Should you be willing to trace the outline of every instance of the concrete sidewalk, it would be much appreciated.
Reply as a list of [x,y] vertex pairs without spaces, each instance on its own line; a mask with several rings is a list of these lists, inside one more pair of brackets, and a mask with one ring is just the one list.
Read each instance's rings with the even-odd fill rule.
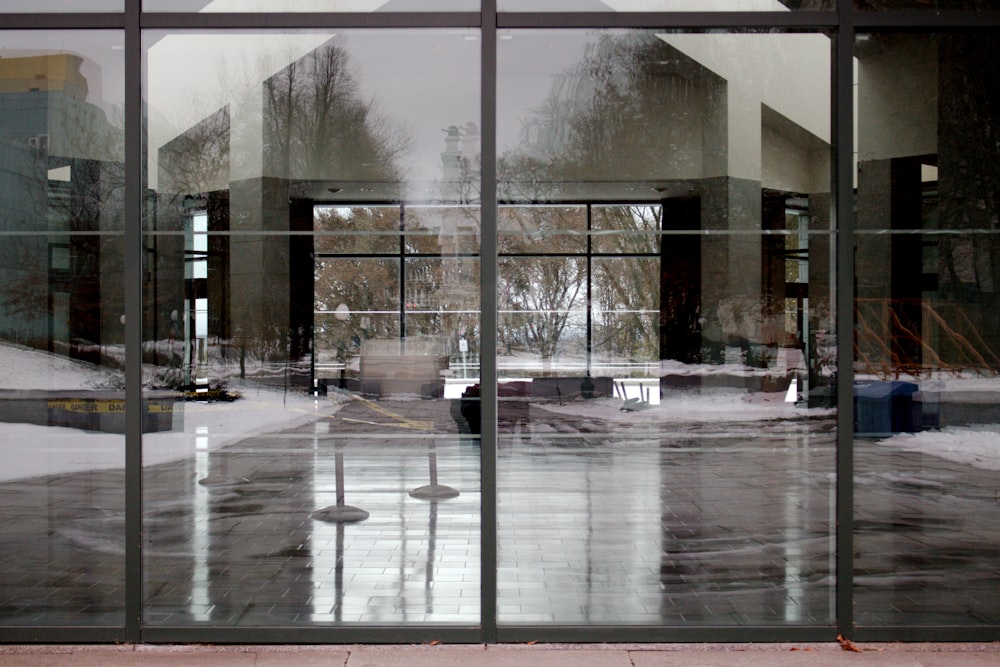
[[627,644],[452,645],[248,646],[208,646],[204,645],[162,646],[141,645],[113,646],[26,645],[0,646],[0,664],[4,667],[114,667],[120,665],[204,667],[480,667],[719,667],[876,665],[887,667],[1000,667],[1000,642],[984,644],[853,644],[846,647],[836,644]]

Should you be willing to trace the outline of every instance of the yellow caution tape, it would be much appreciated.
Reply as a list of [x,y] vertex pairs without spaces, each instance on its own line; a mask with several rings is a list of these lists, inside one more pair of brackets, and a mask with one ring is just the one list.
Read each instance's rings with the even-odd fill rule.
[[[48,409],[79,413],[104,414],[126,413],[125,400],[107,399],[96,399],[80,400],[69,399],[65,400],[54,400],[48,401]],[[150,403],[145,405],[147,413],[173,413],[173,404]]]

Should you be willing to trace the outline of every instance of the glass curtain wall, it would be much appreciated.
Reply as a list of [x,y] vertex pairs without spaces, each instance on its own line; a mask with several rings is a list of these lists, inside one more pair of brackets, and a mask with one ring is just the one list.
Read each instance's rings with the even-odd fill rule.
[[162,395],[173,404],[174,428],[143,439],[145,621],[151,625],[286,626],[328,624],[479,623],[480,487],[478,439],[460,432],[456,397],[478,372],[479,284],[479,36],[476,30],[347,31],[327,32],[145,33],[148,199],[144,243],[147,259],[143,323],[144,385],[147,401]]
[[833,335],[832,234],[830,220],[830,40],[819,34],[686,34],[644,31],[507,31],[498,36],[499,317],[498,604],[500,624],[666,625],[830,624],[834,617],[834,477],[836,448]]
[[[121,626],[124,621],[124,404],[123,233],[124,229],[123,34],[119,31],[70,32],[4,31],[0,45],[0,346],[3,372],[0,376],[0,537],[0,624],[23,626]],[[149,410],[143,423],[150,431],[170,426],[170,412]]]
[[1000,126],[1000,96],[997,85],[1000,39],[992,32],[913,34],[882,32],[858,35],[856,46],[858,84],[856,360],[855,364],[856,556],[855,594],[857,619],[860,625],[997,625],[1000,621],[1000,580],[997,576],[1000,525],[997,520],[1000,425],[1000,307],[1000,232],[998,226],[1000,175],[995,154]]
[[0,640],[7,641],[714,641],[995,639],[1000,627],[997,502],[1000,347],[997,195],[999,20],[992,2],[973,0],[44,0],[0,2],[0,453]]

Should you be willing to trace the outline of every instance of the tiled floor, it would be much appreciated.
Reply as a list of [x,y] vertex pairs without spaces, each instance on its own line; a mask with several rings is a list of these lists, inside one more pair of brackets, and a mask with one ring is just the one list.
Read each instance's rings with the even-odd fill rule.
[[[502,426],[498,460],[499,622],[505,624],[831,624],[834,613],[835,430],[832,417],[789,421],[611,425],[594,418],[585,423],[532,404],[530,422]],[[451,401],[350,402],[330,417],[277,433],[258,435],[217,450],[199,449],[191,459],[147,467],[144,478],[146,624],[155,625],[257,625],[478,623],[480,604],[480,451],[475,440],[458,432]],[[862,623],[1000,623],[1000,526],[996,515],[995,473],[858,442],[857,609]],[[119,470],[21,480],[0,485],[0,623],[7,625],[117,625],[123,621],[123,474]],[[338,461],[346,504],[368,512],[368,519],[347,524],[312,519],[314,510],[338,505]],[[410,492],[434,481],[460,493],[437,501],[411,497]]]

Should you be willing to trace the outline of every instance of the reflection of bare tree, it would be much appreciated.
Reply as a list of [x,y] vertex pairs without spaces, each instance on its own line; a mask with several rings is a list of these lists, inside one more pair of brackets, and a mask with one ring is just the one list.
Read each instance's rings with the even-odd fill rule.
[[583,290],[586,283],[586,262],[584,258],[530,258],[504,258],[500,266],[500,284],[501,302],[513,312],[503,319],[501,343],[523,340],[546,359],[557,355],[560,340],[574,315],[579,316]]
[[[318,313],[315,325],[316,349],[335,351],[338,359],[342,361],[358,353],[363,339],[399,337],[399,298],[400,270],[398,260],[362,256],[377,252],[390,253],[398,248],[399,207],[374,206],[321,210],[316,216],[317,252],[342,255],[338,257],[320,256],[315,260],[315,309]],[[336,315],[336,309],[342,304],[350,310]],[[334,233],[325,237],[324,232]]]
[[358,82],[352,71],[348,51],[329,42],[264,81],[264,137],[265,172],[278,174],[291,178],[399,181],[401,160],[410,149],[410,137],[377,110],[375,101],[361,97]]
[[[994,153],[1000,139],[1000,99],[994,83],[1000,75],[1000,37],[993,33],[944,36],[940,41],[941,78],[939,163],[940,167],[940,226],[945,229],[989,231],[952,237],[939,249],[937,271],[944,280],[940,286],[942,295],[960,305],[970,313],[981,331],[988,336],[993,350],[1000,351],[1000,311],[996,307],[1000,286],[1000,223],[1000,167]],[[971,337],[979,332],[966,332]]]
[[163,149],[164,153],[169,154],[169,158],[158,163],[161,182],[168,183],[171,191],[181,193],[203,193],[224,188],[228,182],[230,171],[230,141],[231,131],[230,110],[227,106],[208,116],[168,143]]
[[[159,161],[160,186],[156,230],[190,230],[192,211],[204,211],[208,218],[208,277],[197,280],[183,276],[183,253],[191,251],[167,235],[158,239],[159,283],[156,299],[151,304],[161,332],[172,328],[165,318],[181,309],[187,294],[207,295],[209,335],[230,340],[239,351],[241,368],[256,357],[266,364],[301,361],[313,348],[313,285],[325,301],[337,294],[353,302],[352,292],[390,278],[358,258],[313,263],[313,252],[373,252],[370,248],[351,247],[348,233],[383,219],[374,208],[349,220],[335,215],[320,216],[316,249],[312,238],[297,233],[314,231],[313,202],[305,198],[290,199],[290,181],[333,181],[366,193],[371,182],[396,183],[401,179],[401,161],[411,146],[408,135],[377,110],[375,101],[363,97],[347,49],[330,41],[264,79],[252,73],[236,74],[224,81],[228,103],[160,148]],[[315,323],[321,336],[339,336],[337,321]],[[388,252],[398,249],[398,217],[387,230],[397,235]],[[362,228],[356,241],[362,245],[374,239]],[[376,296],[369,309],[386,310]],[[377,318],[371,318],[372,327],[381,326]]]
[[[677,152],[662,121],[665,100],[679,100],[686,84],[681,76],[663,75],[684,65],[672,64],[675,52],[653,35],[644,33],[601,34],[576,65],[555,79],[550,96],[523,121],[522,141],[516,150],[501,156],[497,164],[500,196],[513,201],[536,202],[559,201],[566,183],[585,183],[596,180],[644,181],[652,165],[663,164],[664,158]],[[592,277],[593,302],[602,314],[593,348],[655,359],[658,344],[655,319],[641,312],[657,306],[646,302],[658,291],[658,280],[648,261],[595,262]],[[549,314],[550,321],[540,321],[536,332],[515,318],[501,323],[500,340],[517,340],[523,335],[542,337],[534,342],[544,351],[552,354],[569,312],[587,280],[586,266],[574,260],[563,261],[559,270],[552,269],[561,262],[514,258],[503,264],[504,300]],[[609,254],[658,253],[659,212],[656,206],[602,206],[595,227],[608,234],[593,237],[593,252]],[[518,208],[519,244],[501,240],[501,253],[579,253],[584,251],[582,225],[574,247],[568,245],[558,207],[533,208]]]
[[544,200],[548,192],[536,189],[541,185],[556,187],[566,182],[583,183],[593,180],[640,181],[660,175],[666,160],[683,159],[679,147],[691,138],[682,136],[687,128],[664,123],[665,115],[675,113],[679,118],[690,116],[701,74],[692,62],[653,34],[644,32],[598,34],[575,65],[555,78],[548,98],[523,121],[522,138],[517,150],[501,157],[498,168],[502,198]]
[[498,245],[503,258],[498,278],[501,310],[511,311],[500,320],[499,338],[501,346],[510,349],[514,346],[525,345],[547,357],[557,354],[560,340],[574,312],[578,313],[583,306],[586,282],[586,263],[582,258],[538,257],[538,253],[579,255],[585,248],[585,210],[580,206],[557,207],[506,206],[500,210]]

